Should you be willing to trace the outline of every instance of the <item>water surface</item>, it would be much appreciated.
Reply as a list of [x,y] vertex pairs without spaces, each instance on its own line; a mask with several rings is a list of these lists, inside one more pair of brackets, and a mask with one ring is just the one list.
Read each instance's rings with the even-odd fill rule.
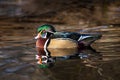
[[[54,57],[55,59],[54,66],[44,69],[39,68],[37,64],[37,59],[36,61],[35,56],[37,53],[35,49],[35,40],[33,39],[36,34],[36,27],[40,24],[38,23],[25,23],[11,22],[13,23],[7,22],[4,22],[0,23],[0,71],[0,80],[26,80],[119,80],[120,78],[120,49],[119,51],[120,43],[120,31],[120,26],[116,26],[108,27],[107,28],[94,30],[93,32],[99,32],[103,34],[103,37],[99,40],[95,42],[92,46],[93,49],[86,49],[79,52],[74,53],[73,55],[58,57]],[[62,26],[66,26],[64,30],[68,29],[71,31],[76,31],[75,27],[71,27],[64,25],[59,25]],[[61,30],[61,26],[56,29]],[[61,52],[64,53],[64,51]]]

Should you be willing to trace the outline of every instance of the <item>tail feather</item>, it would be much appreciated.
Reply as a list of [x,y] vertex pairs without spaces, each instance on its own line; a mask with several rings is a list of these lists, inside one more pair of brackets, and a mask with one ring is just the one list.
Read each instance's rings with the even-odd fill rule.
[[77,40],[80,42],[82,42],[86,45],[84,46],[89,46],[90,45],[95,41],[101,38],[103,36],[100,34],[81,34],[80,38]]

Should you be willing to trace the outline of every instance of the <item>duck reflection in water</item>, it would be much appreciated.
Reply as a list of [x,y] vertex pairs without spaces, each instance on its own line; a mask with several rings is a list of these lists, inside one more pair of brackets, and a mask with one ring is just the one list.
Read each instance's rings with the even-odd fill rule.
[[53,67],[56,61],[61,61],[74,59],[78,59],[82,60],[83,63],[88,63],[89,65],[89,62],[96,61],[94,62],[101,60],[102,59],[102,55],[98,52],[95,51],[97,50],[95,50],[90,47],[89,48],[81,49],[82,50],[78,49],[80,50],[76,49],[51,49],[48,51],[47,49],[47,51],[42,48],[40,49],[38,54],[36,55],[37,63],[40,69],[41,68],[48,68]]

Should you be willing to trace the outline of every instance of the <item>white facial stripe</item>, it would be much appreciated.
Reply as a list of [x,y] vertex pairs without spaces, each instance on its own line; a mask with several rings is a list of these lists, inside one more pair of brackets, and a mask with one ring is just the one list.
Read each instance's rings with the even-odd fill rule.
[[55,33],[49,30],[47,30],[47,32],[52,33],[54,34]]

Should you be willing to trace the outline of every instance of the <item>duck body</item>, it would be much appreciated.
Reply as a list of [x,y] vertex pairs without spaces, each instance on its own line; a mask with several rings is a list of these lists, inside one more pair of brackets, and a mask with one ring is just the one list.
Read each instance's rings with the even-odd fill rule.
[[46,25],[41,26],[44,28],[42,28],[40,27],[37,37],[36,46],[38,48],[81,48],[86,46],[90,46],[93,42],[101,38],[101,34],[96,34],[92,33],[88,34],[82,34],[74,32],[58,32],[49,28],[49,25],[46,26]]
[[[54,35],[51,36],[51,40],[52,39],[55,41],[50,40],[54,43],[53,44],[55,43],[57,45],[61,45],[61,48],[72,48],[76,47],[81,48],[88,46],[90,46],[95,40],[96,42],[96,40],[101,38],[101,34],[94,34],[96,33],[92,34],[94,33],[90,34],[83,34],[72,32],[55,32]],[[60,41],[62,42],[59,41],[62,40],[66,42],[64,42]],[[51,43],[50,45],[52,46]]]

